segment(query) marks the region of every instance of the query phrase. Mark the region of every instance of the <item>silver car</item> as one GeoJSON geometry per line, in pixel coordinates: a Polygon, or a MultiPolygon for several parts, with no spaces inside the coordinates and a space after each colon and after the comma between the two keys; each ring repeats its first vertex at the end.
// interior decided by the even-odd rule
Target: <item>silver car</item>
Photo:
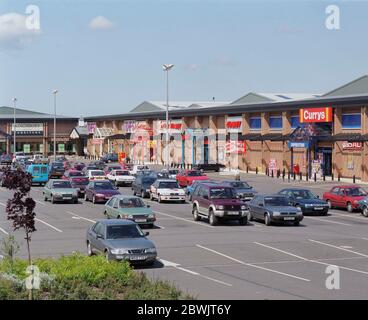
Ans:
{"type": "Polygon", "coordinates": [[[152,265],[155,261],[157,256],[157,251],[154,243],[145,237],[149,235],[149,232],[144,233],[136,223],[130,220],[118,219],[105,219],[97,222],[87,230],[87,252],[90,257],[96,253],[104,254],[108,261],[113,260],[122,261],[123,259],[132,263],[152,265]]]}

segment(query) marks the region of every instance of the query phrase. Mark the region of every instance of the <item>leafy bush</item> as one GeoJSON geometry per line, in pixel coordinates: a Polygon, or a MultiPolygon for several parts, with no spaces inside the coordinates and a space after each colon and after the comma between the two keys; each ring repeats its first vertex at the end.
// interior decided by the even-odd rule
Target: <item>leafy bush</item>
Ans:
{"type": "MultiPolygon", "coordinates": [[[[89,257],[78,254],[68,256],[64,256],[58,259],[37,259],[32,263],[40,269],[41,286],[39,290],[34,290],[34,299],[70,300],[107,299],[187,299],[191,297],[182,293],[181,291],[168,282],[155,280],[150,280],[143,272],[135,272],[127,262],[108,262],[101,256],[97,256],[89,257]]],[[[0,299],[27,299],[27,293],[24,284],[27,275],[25,272],[29,261],[19,259],[14,261],[12,266],[6,261],[0,262],[0,299]]]]}

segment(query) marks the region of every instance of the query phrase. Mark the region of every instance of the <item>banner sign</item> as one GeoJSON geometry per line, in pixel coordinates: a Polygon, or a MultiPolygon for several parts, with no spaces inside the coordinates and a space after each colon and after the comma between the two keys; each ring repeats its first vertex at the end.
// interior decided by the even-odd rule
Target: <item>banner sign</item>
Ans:
{"type": "Polygon", "coordinates": [[[269,172],[270,175],[272,175],[272,171],[274,176],[278,175],[277,174],[277,172],[278,166],[277,168],[277,163],[276,159],[270,159],[269,162],[268,166],[269,172]]]}
{"type": "Polygon", "coordinates": [[[235,116],[233,117],[227,117],[226,126],[227,132],[230,133],[241,133],[242,131],[242,117],[240,116],[235,116]]]}
{"type": "Polygon", "coordinates": [[[93,134],[95,129],[97,126],[96,122],[87,122],[87,126],[88,134],[93,134]]]}
{"type": "MultiPolygon", "coordinates": [[[[16,135],[22,136],[27,136],[32,135],[36,136],[43,135],[43,123],[16,123],[16,135]]],[[[12,132],[14,132],[14,124],[12,124],[12,132]]]]}
{"type": "Polygon", "coordinates": [[[300,109],[300,123],[313,123],[328,122],[332,122],[332,108],[330,107],[325,107],[323,108],[310,108],[300,109]]]}
{"type": "Polygon", "coordinates": [[[361,142],[350,142],[346,141],[342,143],[342,149],[345,151],[362,151],[363,147],[363,143],[361,142]]]}
{"type": "Polygon", "coordinates": [[[134,120],[126,120],[125,122],[124,120],[122,127],[122,131],[125,133],[134,133],[136,124],[136,121],[134,120]]]}
{"type": "MultiPolygon", "coordinates": [[[[169,123],[169,132],[170,134],[175,133],[181,133],[182,131],[182,121],[181,119],[178,119],[174,120],[170,120],[169,123]]],[[[164,120],[162,121],[158,121],[158,132],[159,134],[164,133],[166,133],[166,121],[164,120]]]]}
{"type": "Polygon", "coordinates": [[[96,139],[92,139],[92,144],[95,145],[101,145],[103,143],[104,139],[94,138],[96,139]]]}
{"type": "Polygon", "coordinates": [[[307,148],[309,147],[309,143],[308,141],[294,142],[290,141],[288,142],[288,146],[289,150],[291,148],[307,148]]]}
{"type": "Polygon", "coordinates": [[[246,142],[244,141],[227,141],[226,144],[226,153],[233,154],[245,154],[246,152],[246,142]]]}

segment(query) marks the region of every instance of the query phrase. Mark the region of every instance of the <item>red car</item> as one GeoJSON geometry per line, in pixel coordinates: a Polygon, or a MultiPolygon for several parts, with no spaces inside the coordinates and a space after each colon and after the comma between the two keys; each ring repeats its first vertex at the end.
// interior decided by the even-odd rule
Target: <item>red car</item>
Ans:
{"type": "Polygon", "coordinates": [[[62,179],[69,180],[73,177],[84,177],[85,175],[80,171],[74,169],[70,169],[65,171],[63,176],[62,179]]]}
{"type": "Polygon", "coordinates": [[[352,186],[337,186],[333,187],[330,191],[323,194],[323,199],[328,203],[330,208],[334,207],[343,208],[347,208],[348,212],[352,212],[358,208],[358,202],[363,199],[367,197],[367,192],[359,186],[352,186]]]}
{"type": "Polygon", "coordinates": [[[209,180],[209,178],[199,170],[185,170],[177,174],[176,179],[177,180],[180,187],[185,187],[192,184],[193,181],[198,180],[209,180]]]}

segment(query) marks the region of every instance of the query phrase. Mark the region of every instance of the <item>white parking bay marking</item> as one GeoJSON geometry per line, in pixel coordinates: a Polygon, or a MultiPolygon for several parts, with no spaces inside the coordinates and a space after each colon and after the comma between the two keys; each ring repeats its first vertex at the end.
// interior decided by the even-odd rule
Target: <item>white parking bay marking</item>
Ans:
{"type": "Polygon", "coordinates": [[[227,283],[211,277],[205,276],[197,272],[181,267],[180,264],[161,259],[157,259],[166,267],[172,267],[176,269],[190,274],[196,276],[201,277],[208,280],[221,284],[227,286],[232,287],[232,284],[227,283]]]}
{"type": "Polygon", "coordinates": [[[40,219],[36,218],[35,219],[35,220],[46,225],[47,226],[58,232],[62,233],[63,231],[59,229],[44,221],[40,219]]]}
{"type": "Polygon", "coordinates": [[[352,218],[360,220],[368,223],[368,222],[367,218],[366,218],[362,216],[357,216],[353,214],[342,214],[335,211],[331,212],[332,216],[343,217],[352,218]]]}
{"type": "Polygon", "coordinates": [[[271,269],[262,267],[254,264],[247,263],[243,261],[239,260],[229,256],[217,251],[201,245],[197,244],[196,246],[203,249],[211,252],[224,257],[228,259],[243,265],[255,268],[274,273],[289,277],[300,280],[308,282],[312,281],[311,280],[286,273],[271,269]]]}
{"type": "Polygon", "coordinates": [[[0,231],[4,233],[5,235],[9,235],[9,233],[2,228],[0,226],[0,231]]]}
{"type": "Polygon", "coordinates": [[[344,251],[356,254],[357,255],[368,258],[368,255],[358,252],[339,246],[332,245],[328,243],[323,242],[311,239],[307,239],[311,242],[312,242],[324,245],[330,247],[338,249],[344,251]]]}
{"type": "Polygon", "coordinates": [[[45,203],[40,201],[41,200],[35,200],[35,202],[44,206],[46,206],[46,204],[45,203]]]}
{"type": "Polygon", "coordinates": [[[79,219],[85,220],[89,222],[96,223],[96,221],[91,219],[86,218],[79,215],[70,211],[67,211],[65,212],[73,216],[74,219],[78,218],[79,219]]]}
{"type": "MultiPolygon", "coordinates": [[[[270,249],[276,251],[283,253],[290,256],[296,257],[304,261],[319,264],[329,266],[332,264],[330,263],[326,263],[319,261],[306,258],[299,256],[283,250],[267,245],[257,242],[253,242],[256,244],[270,249]]],[[[341,269],[363,274],[368,275],[368,272],[356,269],[349,268],[333,264],[333,265],[338,267],[341,269]]]]}
{"type": "Polygon", "coordinates": [[[168,214],[156,211],[152,211],[156,214],[158,214],[170,217],[177,220],[184,221],[186,222],[195,224],[201,226],[211,228],[215,228],[212,226],[207,224],[199,223],[198,222],[189,220],[184,218],[178,217],[168,214]]]}
{"type": "Polygon", "coordinates": [[[338,222],[325,219],[313,217],[304,217],[308,219],[320,221],[334,224],[349,226],[353,226],[352,225],[345,223],[338,222]]]}
{"type": "Polygon", "coordinates": [[[0,205],[4,207],[6,207],[6,204],[0,202],[0,205]]]}

